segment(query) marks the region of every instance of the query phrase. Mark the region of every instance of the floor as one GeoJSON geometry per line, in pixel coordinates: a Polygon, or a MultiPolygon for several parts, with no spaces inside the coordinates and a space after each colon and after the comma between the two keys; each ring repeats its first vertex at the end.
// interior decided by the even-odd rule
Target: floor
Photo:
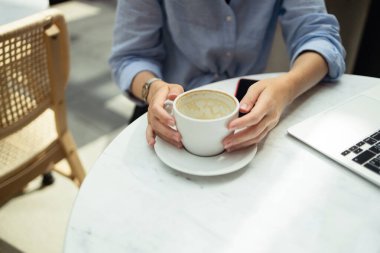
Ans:
{"type": "MultiPolygon", "coordinates": [[[[126,126],[132,112],[134,105],[124,97],[112,80],[107,60],[110,52],[115,6],[115,1],[71,1],[57,6],[67,15],[69,30],[71,37],[71,73],[66,95],[68,110],[68,123],[78,146],[80,158],[88,172],[98,156],[111,140],[126,126]]],[[[40,177],[32,182],[27,189],[27,193],[15,198],[0,208],[0,253],[8,253],[28,252],[32,253],[50,252],[48,253],[62,252],[66,227],[78,189],[71,181],[55,173],[55,182],[52,186],[40,188],[40,177]]]]}

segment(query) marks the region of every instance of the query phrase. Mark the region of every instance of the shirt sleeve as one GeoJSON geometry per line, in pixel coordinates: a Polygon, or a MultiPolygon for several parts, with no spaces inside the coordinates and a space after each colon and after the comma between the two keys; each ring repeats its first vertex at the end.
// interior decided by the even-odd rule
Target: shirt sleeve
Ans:
{"type": "Polygon", "coordinates": [[[302,52],[309,51],[313,51],[318,53],[324,58],[328,65],[328,73],[323,81],[335,81],[345,72],[345,63],[344,59],[346,53],[341,43],[341,39],[339,33],[339,24],[335,16],[328,14],[324,2],[320,0],[311,0],[307,1],[297,0],[284,0],[280,15],[280,22],[282,29],[284,38],[289,52],[292,66],[296,59],[302,52]]]}
{"type": "Polygon", "coordinates": [[[136,74],[142,71],[150,71],[158,77],[162,78],[161,70],[162,62],[165,55],[165,51],[161,39],[161,35],[163,19],[160,5],[157,0],[119,0],[117,6],[114,31],[113,34],[113,44],[109,62],[114,80],[121,89],[129,94],[129,89],[132,81],[136,74]]]}

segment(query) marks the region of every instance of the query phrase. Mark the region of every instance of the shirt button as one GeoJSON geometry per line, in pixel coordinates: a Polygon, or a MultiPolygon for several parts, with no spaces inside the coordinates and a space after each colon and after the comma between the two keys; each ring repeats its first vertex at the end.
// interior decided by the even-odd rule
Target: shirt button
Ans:
{"type": "Polygon", "coordinates": [[[233,54],[229,51],[224,54],[228,57],[231,57],[232,55],[233,54]]]}
{"type": "Polygon", "coordinates": [[[232,20],[232,16],[226,16],[226,20],[227,22],[231,22],[232,20]]]}
{"type": "Polygon", "coordinates": [[[215,73],[214,76],[214,78],[219,78],[219,74],[217,73],[215,73]]]}

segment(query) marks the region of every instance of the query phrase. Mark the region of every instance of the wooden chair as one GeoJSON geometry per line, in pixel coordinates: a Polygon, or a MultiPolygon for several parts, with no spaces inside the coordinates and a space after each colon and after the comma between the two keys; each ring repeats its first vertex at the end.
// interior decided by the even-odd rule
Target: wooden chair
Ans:
{"type": "Polygon", "coordinates": [[[69,177],[79,186],[85,177],[85,173],[77,153],[75,143],[67,125],[66,107],[64,93],[68,81],[69,69],[69,44],[66,24],[63,16],[58,10],[50,9],[6,25],[0,26],[0,204],[4,203],[11,198],[22,191],[29,182],[38,176],[55,169],[55,164],[66,157],[70,168],[69,173],[62,173],[69,177]]]}

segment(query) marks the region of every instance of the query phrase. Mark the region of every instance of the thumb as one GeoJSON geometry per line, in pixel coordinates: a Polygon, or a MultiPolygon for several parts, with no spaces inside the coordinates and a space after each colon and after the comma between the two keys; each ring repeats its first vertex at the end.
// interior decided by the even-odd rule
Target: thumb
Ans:
{"type": "Polygon", "coordinates": [[[182,86],[177,84],[172,84],[174,85],[169,85],[169,88],[168,97],[170,100],[174,100],[178,95],[184,92],[184,90],[182,86]]]}

